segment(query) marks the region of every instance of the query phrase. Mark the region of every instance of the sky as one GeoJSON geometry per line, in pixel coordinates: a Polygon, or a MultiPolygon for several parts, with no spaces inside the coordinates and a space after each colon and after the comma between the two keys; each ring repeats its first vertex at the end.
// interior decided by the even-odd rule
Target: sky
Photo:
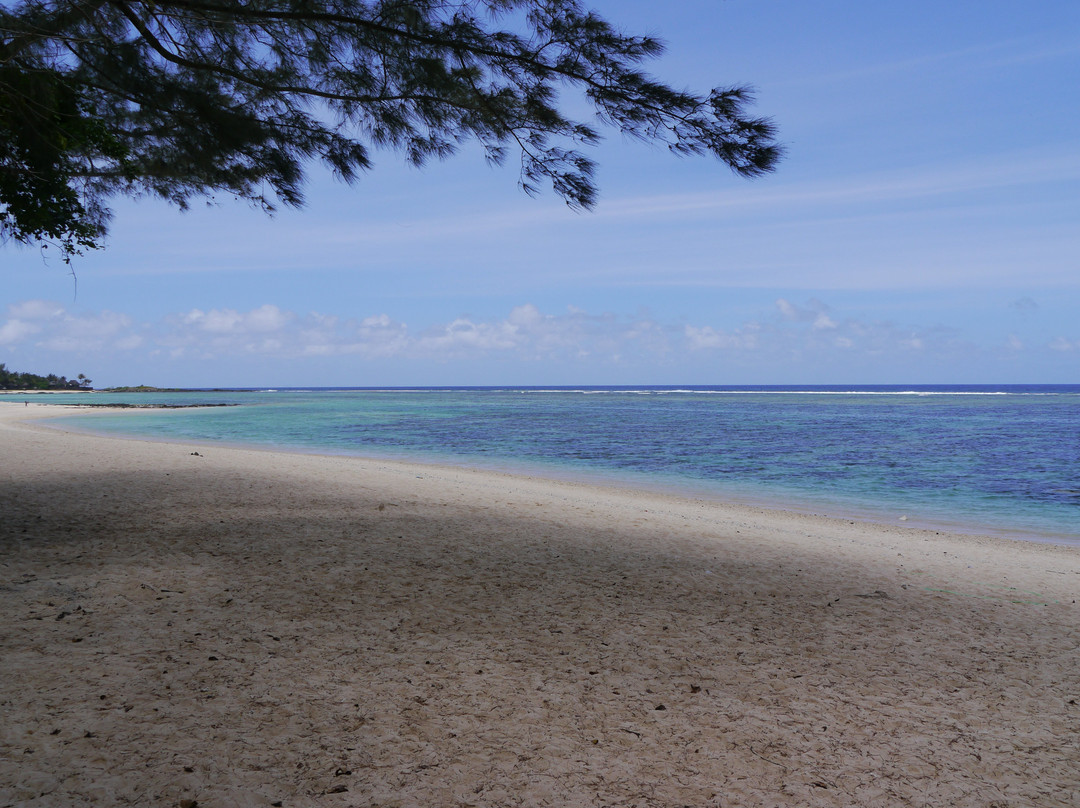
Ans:
{"type": "Polygon", "coordinates": [[[177,387],[701,384],[1080,383],[1080,4],[1072,0],[910,0],[905,3],[785,0],[601,0],[585,3],[628,32],[660,36],[668,50],[647,68],[679,89],[749,84],[756,89],[755,113],[775,119],[787,154],[775,173],[747,181],[710,158],[682,158],[611,131],[596,149],[600,201],[593,212],[574,212],[550,192],[533,199],[518,190],[515,166],[490,167],[474,146],[445,162],[414,169],[393,152],[376,153],[375,168],[349,187],[316,168],[308,178],[306,207],[268,216],[229,198],[181,212],[153,199],[118,199],[106,249],[79,257],[71,268],[38,249],[0,246],[0,361],[15,370],[89,376],[97,387],[142,384],[177,387]]]}

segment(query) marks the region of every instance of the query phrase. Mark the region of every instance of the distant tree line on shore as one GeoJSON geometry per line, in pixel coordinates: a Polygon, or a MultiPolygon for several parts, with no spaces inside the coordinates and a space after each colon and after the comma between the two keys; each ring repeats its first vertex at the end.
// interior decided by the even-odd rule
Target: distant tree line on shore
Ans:
{"type": "Polygon", "coordinates": [[[79,372],[77,378],[69,380],[65,377],[52,374],[44,376],[31,373],[20,372],[9,370],[4,363],[0,363],[0,390],[87,390],[92,389],[92,381],[79,372]]]}

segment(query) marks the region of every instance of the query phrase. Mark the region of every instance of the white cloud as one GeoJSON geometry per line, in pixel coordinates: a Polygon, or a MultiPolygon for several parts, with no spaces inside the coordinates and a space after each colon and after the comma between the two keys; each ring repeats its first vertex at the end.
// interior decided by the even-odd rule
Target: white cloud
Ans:
{"type": "Polygon", "coordinates": [[[500,351],[514,348],[518,343],[517,327],[506,321],[494,323],[476,323],[467,318],[458,318],[447,325],[433,327],[419,337],[415,347],[424,353],[459,355],[466,353],[500,351]]]}
{"type": "Polygon", "coordinates": [[[131,344],[133,323],[129,316],[107,310],[95,313],[72,314],[56,303],[42,300],[27,300],[8,307],[10,318],[0,326],[0,344],[11,346],[28,342],[45,350],[74,353],[83,353],[111,348],[119,348],[131,344]]]}
{"type": "Polygon", "coordinates": [[[205,313],[197,308],[183,316],[183,321],[208,332],[222,334],[261,333],[278,331],[295,316],[282,311],[276,306],[267,304],[246,313],[241,313],[233,309],[215,309],[205,313]]]}
{"type": "Polygon", "coordinates": [[[684,329],[684,335],[691,350],[705,350],[712,349],[729,350],[752,349],[757,347],[756,333],[752,330],[745,333],[731,333],[708,326],[698,327],[687,325],[684,329]]]}
{"type": "Polygon", "coordinates": [[[119,338],[114,343],[116,348],[126,351],[132,351],[144,344],[145,340],[143,336],[136,334],[132,334],[119,338]]]}
{"type": "Polygon", "coordinates": [[[180,355],[224,359],[241,356],[304,357],[357,356],[364,359],[437,360],[477,360],[505,357],[519,361],[604,362],[616,363],[677,361],[686,354],[711,352],[770,360],[827,356],[832,353],[873,355],[964,349],[950,329],[904,329],[889,323],[833,318],[826,303],[812,298],[801,305],[780,297],[775,303],[778,314],[775,322],[748,321],[729,327],[709,323],[667,324],[646,316],[595,314],[573,306],[558,314],[546,313],[530,302],[514,307],[502,318],[479,318],[465,314],[445,322],[412,327],[381,312],[351,319],[315,312],[300,315],[267,304],[247,312],[225,309],[206,312],[196,310],[169,318],[153,339],[154,346],[180,355]]]}
{"type": "Polygon", "coordinates": [[[818,367],[847,365],[864,360],[879,366],[883,357],[899,358],[920,355],[931,361],[960,356],[976,357],[981,349],[964,339],[955,329],[940,326],[922,327],[904,327],[888,321],[864,321],[851,317],[832,316],[830,306],[817,298],[798,303],[785,298],[774,300],[775,317],[763,322],[747,322],[736,328],[691,324],[683,328],[684,343],[689,350],[733,356],[740,354],[749,362],[762,367],[818,367]]]}
{"type": "Polygon", "coordinates": [[[516,327],[525,328],[534,328],[543,324],[545,319],[536,306],[532,304],[525,304],[512,309],[507,321],[516,327]]]}
{"type": "Polygon", "coordinates": [[[837,326],[828,315],[829,307],[821,301],[816,299],[811,299],[803,306],[798,306],[783,298],[778,298],[775,303],[777,308],[785,319],[792,321],[813,323],[815,329],[833,329],[837,326]]]}
{"type": "Polygon", "coordinates": [[[51,301],[33,299],[15,303],[7,307],[7,320],[0,323],[0,345],[11,346],[27,341],[45,328],[45,321],[64,316],[64,309],[51,301]]]}
{"type": "MultiPolygon", "coordinates": [[[[361,327],[366,328],[385,328],[394,326],[391,320],[385,313],[380,315],[364,318],[361,322],[361,327]]],[[[334,317],[327,317],[322,320],[332,327],[338,319],[334,317]]]]}
{"type": "Polygon", "coordinates": [[[11,319],[0,326],[0,345],[13,345],[23,341],[35,334],[40,332],[41,326],[18,319],[11,319]]]}
{"type": "Polygon", "coordinates": [[[381,312],[352,319],[314,312],[302,315],[266,305],[245,313],[234,309],[196,310],[167,317],[156,331],[155,344],[177,356],[212,358],[249,355],[287,357],[351,355],[366,358],[434,359],[438,360],[507,357],[523,361],[542,360],[579,361],[586,358],[662,356],[673,350],[672,336],[677,330],[647,317],[631,317],[609,314],[592,314],[570,306],[563,314],[549,314],[528,303],[513,308],[502,318],[479,318],[463,315],[449,321],[413,328],[381,312]]]}
{"type": "Polygon", "coordinates": [[[64,308],[53,302],[45,300],[28,300],[9,306],[9,315],[14,318],[28,320],[43,320],[61,316],[65,313],[64,308]]]}
{"type": "Polygon", "coordinates": [[[76,315],[65,313],[55,321],[64,337],[76,340],[83,340],[91,344],[100,345],[105,340],[129,329],[133,325],[130,316],[109,311],[104,311],[96,314],[76,315]]]}
{"type": "MultiPolygon", "coordinates": [[[[37,319],[11,317],[0,323],[0,345],[30,345],[69,357],[90,351],[115,363],[199,360],[242,371],[244,362],[267,359],[288,369],[288,362],[347,356],[360,361],[390,361],[396,364],[501,361],[556,364],[570,372],[572,368],[736,367],[785,373],[824,368],[876,368],[891,359],[968,366],[973,359],[999,354],[1003,348],[1035,354],[1017,335],[1004,335],[982,348],[964,339],[960,331],[942,326],[925,327],[846,317],[818,299],[796,302],[779,297],[772,315],[759,320],[672,322],[643,314],[595,313],[573,306],[552,314],[528,302],[514,307],[501,317],[460,316],[440,322],[404,323],[384,312],[358,313],[353,317],[317,312],[298,313],[268,303],[245,311],[228,308],[180,312],[151,323],[137,323],[126,315],[107,311],[73,313],[38,300],[9,308],[37,319]]],[[[1080,350],[1080,343],[1062,336],[1036,350],[1061,356],[1080,350]]]]}
{"type": "Polygon", "coordinates": [[[259,332],[270,331],[276,331],[283,327],[295,315],[283,312],[274,305],[264,305],[249,313],[245,320],[245,326],[250,330],[259,332]]]}
{"type": "Polygon", "coordinates": [[[814,321],[813,328],[820,330],[833,329],[837,328],[837,325],[829,316],[822,312],[818,314],[814,321]]]}

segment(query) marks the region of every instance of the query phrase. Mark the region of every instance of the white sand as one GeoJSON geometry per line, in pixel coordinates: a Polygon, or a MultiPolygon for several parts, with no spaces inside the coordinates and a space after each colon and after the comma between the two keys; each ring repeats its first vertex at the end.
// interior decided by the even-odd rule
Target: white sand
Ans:
{"type": "Polygon", "coordinates": [[[641,493],[442,467],[102,438],[19,424],[46,407],[0,406],[0,805],[309,806],[1078,806],[1080,794],[1080,549],[839,521],[641,493]]]}

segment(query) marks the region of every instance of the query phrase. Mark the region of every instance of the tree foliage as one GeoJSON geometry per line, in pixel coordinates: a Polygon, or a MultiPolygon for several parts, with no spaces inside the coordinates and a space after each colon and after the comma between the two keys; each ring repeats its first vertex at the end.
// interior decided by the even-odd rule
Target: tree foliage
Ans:
{"type": "Polygon", "coordinates": [[[194,197],[228,193],[272,210],[275,204],[301,205],[304,169],[319,160],[348,182],[372,166],[373,149],[398,150],[414,165],[452,155],[464,141],[477,140],[496,164],[514,154],[520,161],[521,185],[529,194],[548,184],[572,206],[588,208],[595,203],[594,162],[581,150],[599,141],[601,125],[666,146],[678,154],[712,154],[742,176],[770,171],[780,154],[771,122],[747,114],[752,95],[743,87],[718,88],[702,95],[676,90],[648,76],[639,65],[663,50],[656,38],[627,35],[574,0],[42,0],[0,3],[0,233],[23,242],[50,241],[61,244],[68,255],[99,244],[106,227],[109,196],[154,194],[183,207],[194,197]],[[560,93],[570,88],[585,96],[595,112],[586,122],[566,115],[560,93]]]}
{"type": "Polygon", "coordinates": [[[45,376],[25,372],[9,371],[4,363],[0,363],[0,390],[91,390],[92,381],[80,373],[76,379],[69,380],[65,377],[52,374],[45,376]]]}

